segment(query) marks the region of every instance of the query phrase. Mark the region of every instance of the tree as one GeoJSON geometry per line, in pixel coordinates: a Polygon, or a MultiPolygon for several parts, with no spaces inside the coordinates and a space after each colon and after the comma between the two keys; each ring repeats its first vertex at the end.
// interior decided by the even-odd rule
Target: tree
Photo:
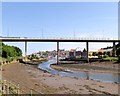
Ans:
{"type": "Polygon", "coordinates": [[[104,58],[108,58],[109,57],[106,53],[103,57],[104,58]]]}
{"type": "Polygon", "coordinates": [[[22,56],[22,52],[21,49],[15,46],[14,46],[16,53],[17,56],[22,56]]]}
{"type": "Polygon", "coordinates": [[[31,54],[30,58],[31,60],[34,59],[39,59],[37,55],[35,54],[31,54]]]}
{"type": "Polygon", "coordinates": [[[116,46],[116,48],[119,48],[120,46],[120,41],[116,46]]]}
{"type": "Polygon", "coordinates": [[[108,52],[103,52],[103,55],[106,55],[107,53],[108,52]]]}
{"type": "Polygon", "coordinates": [[[116,54],[118,58],[118,62],[120,62],[120,47],[118,48],[117,49],[116,54]]]}
{"type": "Polygon", "coordinates": [[[7,58],[8,56],[8,51],[6,50],[8,50],[7,47],[8,46],[2,46],[2,56],[3,58],[7,58]]]}
{"type": "Polygon", "coordinates": [[[86,52],[86,49],[84,47],[83,52],[86,52]]]}
{"type": "Polygon", "coordinates": [[[89,56],[91,56],[93,55],[89,53],[89,56]]]}
{"type": "Polygon", "coordinates": [[[99,54],[97,52],[93,52],[92,54],[93,56],[97,56],[99,54]]]}
{"type": "Polygon", "coordinates": [[[19,47],[4,45],[6,44],[2,43],[2,57],[4,58],[8,58],[6,59],[13,57],[17,57],[22,56],[22,52],[21,49],[17,48],[19,47]]]}
{"type": "Polygon", "coordinates": [[[7,53],[4,49],[2,52],[2,57],[7,58],[7,53]]]}
{"type": "Polygon", "coordinates": [[[110,52],[108,50],[107,54],[110,58],[110,52]]]}
{"type": "Polygon", "coordinates": [[[116,46],[117,49],[116,54],[118,57],[120,54],[120,41],[116,46]]]}
{"type": "Polygon", "coordinates": [[[98,55],[103,55],[103,53],[102,52],[98,52],[98,55]]]}
{"type": "Polygon", "coordinates": [[[118,50],[116,52],[117,58],[120,54],[120,47],[116,49],[118,50]]]}

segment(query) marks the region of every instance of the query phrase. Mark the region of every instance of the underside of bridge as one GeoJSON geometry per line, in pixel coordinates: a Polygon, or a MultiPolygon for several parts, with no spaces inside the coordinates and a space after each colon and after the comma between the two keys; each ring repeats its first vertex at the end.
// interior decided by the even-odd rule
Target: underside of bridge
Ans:
{"type": "MultiPolygon", "coordinates": [[[[89,64],[89,42],[86,42],[86,49],[87,53],[86,60],[89,64]]],[[[59,64],[59,42],[57,42],[57,64],[59,64]]],[[[113,42],[113,55],[115,58],[116,54],[116,44],[115,43],[117,42],[113,42]]],[[[25,60],[27,60],[27,41],[25,41],[25,60]]]]}

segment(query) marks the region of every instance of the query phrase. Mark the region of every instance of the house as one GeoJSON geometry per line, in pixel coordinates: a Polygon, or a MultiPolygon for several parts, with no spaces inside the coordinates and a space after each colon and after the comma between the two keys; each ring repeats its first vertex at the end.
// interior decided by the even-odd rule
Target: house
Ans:
{"type": "Polygon", "coordinates": [[[102,48],[97,51],[100,52],[104,54],[106,54],[110,56],[112,56],[113,52],[113,47],[109,47],[105,48],[102,48]]]}
{"type": "Polygon", "coordinates": [[[86,59],[87,57],[87,52],[85,48],[84,49],[82,53],[81,58],[86,59]]]}
{"type": "Polygon", "coordinates": [[[77,50],[71,49],[69,53],[69,58],[76,58],[76,51],[77,50]]]}
{"type": "Polygon", "coordinates": [[[71,49],[69,52],[69,58],[87,58],[87,51],[84,49],[82,53],[79,49],[78,51],[74,49],[71,49]]]}
{"type": "Polygon", "coordinates": [[[80,51],[76,51],[76,58],[81,58],[82,52],[80,51]]]}

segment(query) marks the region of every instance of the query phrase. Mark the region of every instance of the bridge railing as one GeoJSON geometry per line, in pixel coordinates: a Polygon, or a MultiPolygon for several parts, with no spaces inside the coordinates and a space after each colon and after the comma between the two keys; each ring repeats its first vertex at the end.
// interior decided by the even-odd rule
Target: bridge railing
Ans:
{"type": "Polygon", "coordinates": [[[3,39],[7,39],[5,38],[10,39],[51,39],[55,40],[53,39],[62,40],[118,40],[118,38],[114,38],[100,37],[43,37],[45,38],[39,37],[0,37],[3,39]]]}

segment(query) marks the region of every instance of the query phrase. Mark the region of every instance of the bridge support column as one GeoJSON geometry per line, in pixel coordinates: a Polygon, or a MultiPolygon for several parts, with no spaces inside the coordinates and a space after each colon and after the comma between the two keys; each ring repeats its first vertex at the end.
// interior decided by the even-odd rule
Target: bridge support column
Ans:
{"type": "Polygon", "coordinates": [[[25,61],[27,61],[27,41],[25,41],[25,61]]]}
{"type": "Polygon", "coordinates": [[[59,64],[59,42],[57,42],[57,64],[59,64]]]}
{"type": "Polygon", "coordinates": [[[113,42],[113,53],[112,53],[115,58],[116,55],[116,47],[115,43],[117,42],[113,42]]]}
{"type": "Polygon", "coordinates": [[[86,58],[88,63],[89,63],[89,45],[87,41],[86,43],[86,49],[87,53],[86,56],[87,54],[86,58]]]}

